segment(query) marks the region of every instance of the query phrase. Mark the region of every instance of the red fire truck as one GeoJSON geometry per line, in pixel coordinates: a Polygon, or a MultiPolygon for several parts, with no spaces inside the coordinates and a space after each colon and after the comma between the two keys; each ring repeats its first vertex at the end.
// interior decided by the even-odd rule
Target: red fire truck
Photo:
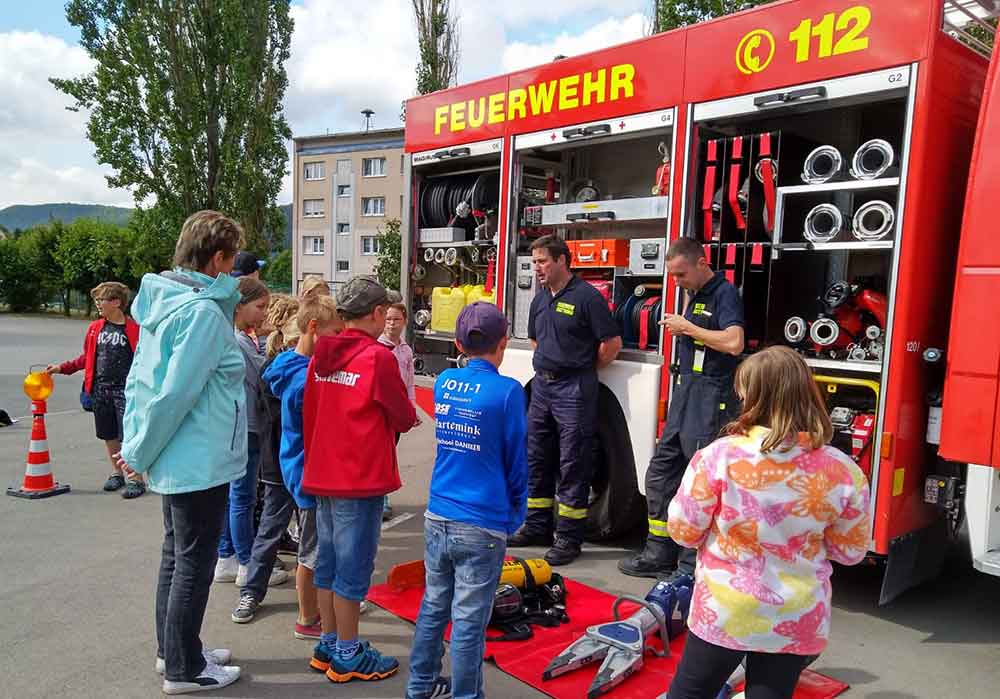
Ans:
{"type": "Polygon", "coordinates": [[[868,472],[873,491],[871,555],[886,562],[882,601],[935,573],[967,510],[973,542],[983,557],[1000,545],[999,485],[988,465],[1000,465],[996,418],[999,330],[982,321],[980,298],[1000,295],[1000,247],[980,222],[998,180],[982,169],[972,183],[967,223],[979,232],[963,236],[957,287],[955,273],[965,188],[988,61],[970,26],[990,30],[993,0],[786,0],[735,15],[412,99],[407,103],[403,294],[408,303],[418,372],[432,376],[460,360],[452,343],[456,315],[466,303],[483,298],[497,303],[511,320],[512,336],[502,370],[529,385],[533,376],[526,312],[537,287],[528,249],[534,237],[553,232],[571,247],[574,270],[602,293],[621,328],[625,349],[600,375],[600,459],[587,520],[592,541],[620,536],[643,521],[644,476],[669,400],[672,341],[656,323],[665,311],[680,311],[684,300],[665,271],[664,252],[670,240],[687,235],[701,242],[711,263],[740,289],[746,310],[747,352],[778,342],[796,347],[815,371],[836,427],[835,442],[868,472]]]}

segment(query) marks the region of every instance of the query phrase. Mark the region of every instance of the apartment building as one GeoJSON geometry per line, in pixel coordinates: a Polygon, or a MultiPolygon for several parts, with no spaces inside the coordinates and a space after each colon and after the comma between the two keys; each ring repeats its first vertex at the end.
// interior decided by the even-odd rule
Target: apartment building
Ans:
{"type": "Polygon", "coordinates": [[[321,275],[334,289],[353,275],[372,273],[378,249],[377,237],[385,222],[402,216],[404,130],[395,128],[294,138],[293,221],[293,274],[296,286],[308,275],[321,275]]]}

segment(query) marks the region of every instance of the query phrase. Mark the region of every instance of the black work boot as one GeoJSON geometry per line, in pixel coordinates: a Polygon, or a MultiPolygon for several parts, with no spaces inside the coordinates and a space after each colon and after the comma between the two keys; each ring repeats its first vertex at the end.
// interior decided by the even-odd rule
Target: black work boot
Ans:
{"type": "Polygon", "coordinates": [[[546,531],[532,528],[527,523],[521,527],[512,535],[507,538],[507,547],[551,546],[553,542],[553,534],[551,530],[546,531]]]}
{"type": "Polygon", "coordinates": [[[660,578],[673,572],[677,566],[677,557],[676,546],[671,540],[660,537],[655,538],[663,541],[657,541],[653,537],[649,537],[644,548],[639,554],[618,561],[618,569],[624,574],[635,577],[660,578]]]}
{"type": "Polygon", "coordinates": [[[581,545],[580,543],[558,535],[551,547],[544,556],[544,560],[552,566],[558,566],[567,565],[575,560],[581,555],[581,545]]]}

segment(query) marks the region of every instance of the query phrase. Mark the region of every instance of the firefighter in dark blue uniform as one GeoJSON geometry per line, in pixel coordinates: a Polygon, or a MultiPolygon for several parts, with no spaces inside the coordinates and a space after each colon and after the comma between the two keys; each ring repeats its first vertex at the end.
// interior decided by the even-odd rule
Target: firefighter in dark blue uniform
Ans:
{"type": "Polygon", "coordinates": [[[620,561],[618,565],[622,572],[632,576],[660,578],[682,573],[694,575],[695,549],[683,549],[670,539],[667,530],[667,511],[693,453],[716,438],[723,427],[739,415],[739,407],[733,386],[733,376],[744,346],[744,317],[742,301],[737,290],[721,272],[713,272],[705,259],[702,246],[691,238],[681,238],[673,242],[667,252],[668,272],[689,295],[683,315],[667,314],[661,324],[678,340],[668,417],[645,477],[648,518],[648,536],[643,551],[637,555],[620,561]]]}
{"type": "Polygon", "coordinates": [[[532,381],[527,430],[529,476],[527,521],[508,541],[509,546],[552,545],[544,557],[551,565],[564,565],[578,558],[583,540],[594,460],[598,399],[597,370],[615,359],[622,346],[621,332],[611,315],[606,301],[597,290],[570,271],[570,251],[563,240],[551,235],[538,239],[532,246],[533,260],[541,288],[532,301],[529,313],[528,334],[535,349],[533,357],[535,377],[532,381]],[[558,523],[553,523],[553,509],[558,506],[558,523]]]}

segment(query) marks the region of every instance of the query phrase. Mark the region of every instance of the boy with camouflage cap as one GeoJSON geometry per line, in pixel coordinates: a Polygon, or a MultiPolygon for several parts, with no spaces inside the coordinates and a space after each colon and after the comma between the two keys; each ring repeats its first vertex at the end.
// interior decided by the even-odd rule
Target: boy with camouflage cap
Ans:
{"type": "Polygon", "coordinates": [[[398,671],[398,660],[383,656],[368,643],[358,641],[360,604],[368,592],[379,540],[384,496],[401,487],[394,443],[395,433],[408,431],[416,421],[415,407],[410,401],[392,352],[375,339],[383,332],[389,299],[385,288],[371,277],[354,277],[337,292],[337,309],[346,329],[335,337],[323,337],[318,341],[308,369],[303,409],[305,460],[302,488],[317,497],[318,558],[314,574],[315,587],[333,592],[320,598],[324,632],[309,666],[324,672],[332,682],[385,679],[398,671]],[[327,628],[327,619],[336,619],[336,629],[327,628]]]}

